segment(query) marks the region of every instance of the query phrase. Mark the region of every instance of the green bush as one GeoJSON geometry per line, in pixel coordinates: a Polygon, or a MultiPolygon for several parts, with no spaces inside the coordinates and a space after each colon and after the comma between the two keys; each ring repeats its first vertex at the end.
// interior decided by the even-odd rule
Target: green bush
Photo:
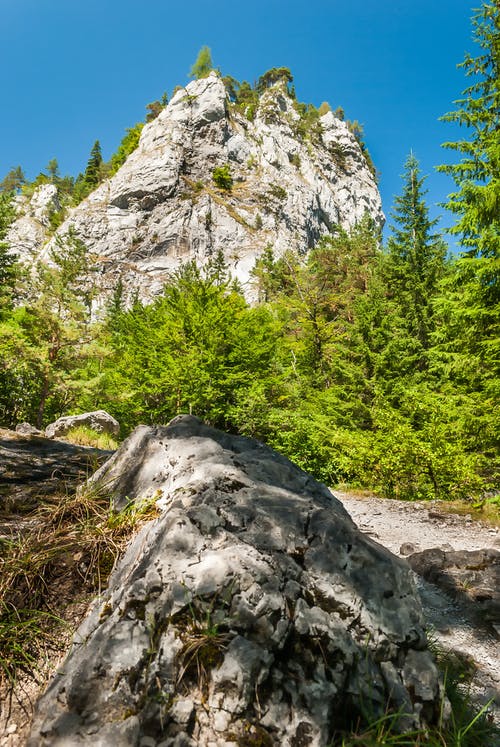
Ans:
{"type": "Polygon", "coordinates": [[[233,184],[233,180],[230,172],[230,168],[228,164],[226,164],[223,166],[214,168],[212,175],[213,180],[216,186],[223,190],[230,191],[233,184]]]}

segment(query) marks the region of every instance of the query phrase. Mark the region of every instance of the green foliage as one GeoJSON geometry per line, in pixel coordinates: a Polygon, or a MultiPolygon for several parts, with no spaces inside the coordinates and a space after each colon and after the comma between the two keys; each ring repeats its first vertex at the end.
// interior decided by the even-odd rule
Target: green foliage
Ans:
{"type": "Polygon", "coordinates": [[[278,83],[282,83],[288,88],[291,83],[293,83],[293,77],[289,69],[285,67],[281,67],[277,68],[272,68],[264,73],[257,81],[256,89],[258,94],[261,95],[264,91],[278,83]]]}
{"type": "Polygon", "coordinates": [[[321,135],[322,131],[320,119],[320,114],[317,108],[312,104],[307,104],[294,101],[294,107],[300,116],[298,120],[293,120],[291,123],[295,136],[301,140],[308,138],[313,142],[317,143],[321,142],[321,135]]]}
{"type": "Polygon", "coordinates": [[[214,168],[212,175],[213,181],[216,186],[223,190],[230,191],[233,185],[233,181],[229,166],[230,165],[226,164],[222,166],[214,168]]]}
{"type": "Polygon", "coordinates": [[[197,80],[208,76],[213,69],[213,65],[211,51],[208,46],[204,46],[199,50],[198,56],[189,73],[189,77],[197,80]]]}
{"type": "Polygon", "coordinates": [[[146,122],[148,123],[152,121],[158,117],[161,112],[166,106],[168,102],[168,97],[166,92],[164,92],[160,100],[156,100],[146,105],[147,114],[146,115],[146,122]]]}
{"type": "Polygon", "coordinates": [[[438,220],[430,221],[424,198],[426,193],[423,189],[424,178],[420,176],[419,163],[412,153],[405,163],[404,185],[402,195],[395,198],[395,210],[393,216],[396,224],[388,241],[386,266],[387,284],[398,304],[401,313],[406,319],[409,334],[419,341],[423,351],[429,348],[431,334],[435,328],[434,320],[433,302],[438,292],[438,284],[446,274],[446,246],[443,240],[431,232],[438,220]]]}
{"type": "MultiPolygon", "coordinates": [[[[476,57],[467,55],[460,67],[464,68],[466,76],[474,79],[457,102],[457,110],[444,116],[442,120],[456,123],[468,129],[469,139],[444,143],[445,147],[461,154],[462,158],[458,163],[441,166],[440,170],[453,176],[458,189],[450,197],[447,207],[458,216],[458,220],[451,232],[461,237],[461,244],[470,251],[468,256],[489,260],[498,259],[500,251],[500,142],[498,136],[500,121],[500,10],[497,2],[484,2],[473,18],[473,37],[482,52],[476,57]]],[[[492,274],[491,279],[495,278],[498,284],[498,274],[492,274]]]]}
{"type": "Polygon", "coordinates": [[[485,2],[473,17],[474,39],[481,51],[476,58],[467,55],[461,66],[473,81],[457,104],[457,110],[445,116],[443,120],[457,123],[468,130],[468,138],[444,144],[462,156],[458,163],[441,166],[441,170],[452,175],[458,190],[451,195],[447,207],[459,218],[450,232],[459,237],[464,252],[455,265],[453,275],[449,278],[437,308],[443,320],[443,328],[437,338],[441,354],[454,379],[468,385],[471,390],[493,392],[500,368],[500,296],[499,275],[500,253],[500,141],[498,135],[500,123],[500,11],[497,3],[485,2]]]}
{"type": "Polygon", "coordinates": [[[104,175],[104,170],[105,166],[103,161],[100,143],[96,140],[91,150],[90,154],[84,174],[81,174],[76,178],[73,195],[75,203],[77,204],[86,197],[99,185],[104,175]]]}
{"type": "MultiPolygon", "coordinates": [[[[364,133],[363,126],[356,120],[353,121],[347,120],[346,123],[349,129],[356,139],[360,147],[367,166],[376,181],[378,181],[378,174],[364,139],[364,133]]],[[[335,112],[340,119],[344,119],[344,113],[341,107],[335,112]],[[339,111],[340,109],[341,117],[339,111]]]]}
{"type": "Polygon", "coordinates": [[[113,354],[107,363],[103,386],[107,406],[127,428],[139,422],[165,422],[180,412],[192,412],[219,426],[232,429],[236,424],[232,414],[233,409],[246,395],[254,379],[264,377],[272,365],[276,339],[273,320],[264,308],[248,308],[242,296],[231,289],[223,263],[217,258],[203,273],[193,264],[186,265],[173,276],[162,295],[152,305],[146,306],[136,302],[130,311],[115,314],[110,328],[113,354]]]}
{"type": "Polygon", "coordinates": [[[140,137],[144,124],[142,123],[138,123],[131,128],[127,128],[126,133],[121,142],[116,152],[112,156],[109,163],[109,176],[113,176],[125,162],[127,158],[138,146],[140,137]]]}
{"type": "Polygon", "coordinates": [[[20,165],[16,167],[12,168],[0,183],[0,193],[14,193],[19,191],[26,181],[24,173],[20,165]]]}
{"type": "Polygon", "coordinates": [[[70,234],[59,239],[51,255],[52,265],[38,265],[36,276],[29,278],[29,286],[23,289],[24,304],[13,307],[0,323],[0,360],[3,373],[0,382],[0,422],[10,426],[21,420],[34,421],[40,428],[49,418],[53,419],[74,406],[78,397],[96,383],[89,381],[89,371],[85,368],[101,358],[102,352],[96,342],[97,329],[90,326],[90,310],[94,290],[89,274],[92,270],[92,263],[82,242],[70,234]]]}
{"type": "Polygon", "coordinates": [[[64,440],[68,441],[74,444],[86,446],[106,450],[116,450],[118,447],[118,443],[110,434],[106,433],[98,432],[86,426],[78,425],[68,431],[64,436],[64,440]]]}
{"type": "Polygon", "coordinates": [[[4,314],[10,307],[13,299],[16,279],[18,274],[19,268],[17,261],[10,251],[8,244],[5,240],[9,227],[15,217],[15,210],[13,204],[13,192],[0,192],[0,322],[4,314]]]}

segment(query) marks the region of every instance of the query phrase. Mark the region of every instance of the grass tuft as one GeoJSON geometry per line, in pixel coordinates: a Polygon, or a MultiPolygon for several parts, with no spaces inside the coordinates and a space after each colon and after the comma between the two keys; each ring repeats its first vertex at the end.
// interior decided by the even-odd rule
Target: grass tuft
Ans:
{"type": "Polygon", "coordinates": [[[116,450],[119,444],[110,434],[98,432],[86,426],[80,425],[69,430],[64,436],[64,440],[68,441],[76,445],[88,446],[104,450],[116,450]]]}
{"type": "Polygon", "coordinates": [[[17,533],[10,538],[1,540],[2,552],[0,559],[0,687],[9,690],[14,687],[21,673],[35,678],[45,652],[55,645],[63,623],[64,609],[83,591],[90,598],[105,585],[118,556],[133,533],[144,523],[157,515],[155,498],[130,505],[121,512],[114,511],[105,495],[88,491],[74,495],[54,496],[44,502],[28,518],[27,531],[21,523],[17,533]]]}

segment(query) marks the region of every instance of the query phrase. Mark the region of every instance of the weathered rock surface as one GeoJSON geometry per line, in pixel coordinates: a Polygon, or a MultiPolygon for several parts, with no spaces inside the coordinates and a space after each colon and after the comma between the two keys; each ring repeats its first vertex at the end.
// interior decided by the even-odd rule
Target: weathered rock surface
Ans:
{"type": "MultiPolygon", "coordinates": [[[[303,131],[293,100],[279,84],[263,94],[253,122],[229,104],[222,80],[214,73],[179,90],[157,118],[143,128],[138,148],[131,154],[121,169],[71,212],[55,236],[64,236],[71,228],[85,244],[94,260],[94,281],[106,297],[122,277],[126,293],[137,290],[146,300],[161,290],[168,274],[183,262],[193,259],[202,265],[220,249],[233,273],[251,296],[250,271],[262,250],[271,244],[277,254],[292,249],[304,253],[336,225],[349,229],[367,213],[380,225],[384,222],[377,185],[357,141],[346,124],[330,112],[321,117],[321,131],[312,136],[303,131]],[[228,164],[235,184],[230,192],[217,188],[212,177],[213,169],[228,164]]],[[[11,248],[23,258],[31,259],[35,254],[47,259],[56,238],[43,245],[44,238],[34,234],[34,224],[38,231],[44,221],[30,217],[31,240],[19,220],[13,224],[9,236],[11,248]]],[[[27,215],[32,208],[24,206],[27,215]]]]}
{"type": "Polygon", "coordinates": [[[24,511],[34,506],[39,496],[46,496],[59,491],[74,489],[77,484],[84,482],[96,468],[111,456],[113,452],[54,441],[35,435],[23,434],[0,428],[0,510],[17,511],[24,511]]]}
{"type": "Polygon", "coordinates": [[[470,551],[447,551],[437,548],[432,548],[410,555],[407,559],[413,570],[428,581],[438,586],[452,596],[457,598],[472,612],[477,623],[492,627],[500,633],[500,551],[492,548],[470,551]]]}
{"type": "Polygon", "coordinates": [[[98,433],[102,433],[114,435],[118,435],[120,430],[120,426],[117,420],[104,410],[100,410],[81,414],[62,417],[47,426],[45,430],[45,436],[48,438],[55,438],[62,437],[68,433],[73,429],[80,426],[84,426],[98,433]]]}
{"type": "Polygon", "coordinates": [[[16,425],[15,432],[22,435],[45,436],[44,432],[27,422],[23,422],[16,425]]]}
{"type": "Polygon", "coordinates": [[[15,206],[18,217],[11,226],[8,236],[8,241],[15,253],[25,261],[31,262],[37,257],[41,248],[47,237],[47,232],[50,225],[50,216],[52,212],[60,209],[56,186],[52,184],[42,184],[34,192],[31,199],[23,195],[15,197],[15,206]]]}
{"type": "Polygon", "coordinates": [[[359,532],[338,500],[326,489],[283,457],[251,439],[230,436],[202,424],[197,418],[182,415],[166,427],[139,427],[91,480],[92,489],[101,487],[112,496],[116,506],[123,507],[148,495],[157,497],[163,513],[136,535],[110,578],[109,586],[77,633],[70,654],[37,706],[29,747],[93,745],[97,747],[211,745],[261,744],[291,747],[328,745],[334,731],[363,714],[380,715],[389,707],[409,714],[406,725],[436,718],[440,700],[439,676],[427,649],[421,611],[408,565],[359,532]]]}

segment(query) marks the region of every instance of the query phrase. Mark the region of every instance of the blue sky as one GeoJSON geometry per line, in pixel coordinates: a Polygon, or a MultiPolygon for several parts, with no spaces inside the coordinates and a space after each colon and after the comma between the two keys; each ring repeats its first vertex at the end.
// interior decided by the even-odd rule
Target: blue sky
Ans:
{"type": "Polygon", "coordinates": [[[0,177],[19,163],[31,179],[55,156],[62,172],[75,175],[84,168],[93,142],[99,138],[106,158],[117,148],[126,128],[145,117],[145,104],[187,82],[187,74],[202,44],[210,45],[215,66],[238,79],[252,81],[272,66],[287,66],[293,71],[298,99],[318,105],[325,100],[344,109],[347,117],[363,123],[366,142],[381,176],[380,187],[387,216],[395,194],[400,194],[403,163],[411,148],[419,159],[423,173],[427,175],[428,201],[432,216],[443,215],[443,225],[450,225],[453,219],[437,206],[454,187],[448,177],[435,173],[435,166],[453,157],[439,146],[459,133],[437,119],[451,109],[467,83],[463,71],[456,69],[467,50],[476,53],[471,38],[470,16],[479,3],[472,0],[368,0],[356,3],[348,0],[257,1],[242,5],[224,0],[200,1],[134,0],[0,0],[0,84],[2,107],[0,122],[0,177]]]}

